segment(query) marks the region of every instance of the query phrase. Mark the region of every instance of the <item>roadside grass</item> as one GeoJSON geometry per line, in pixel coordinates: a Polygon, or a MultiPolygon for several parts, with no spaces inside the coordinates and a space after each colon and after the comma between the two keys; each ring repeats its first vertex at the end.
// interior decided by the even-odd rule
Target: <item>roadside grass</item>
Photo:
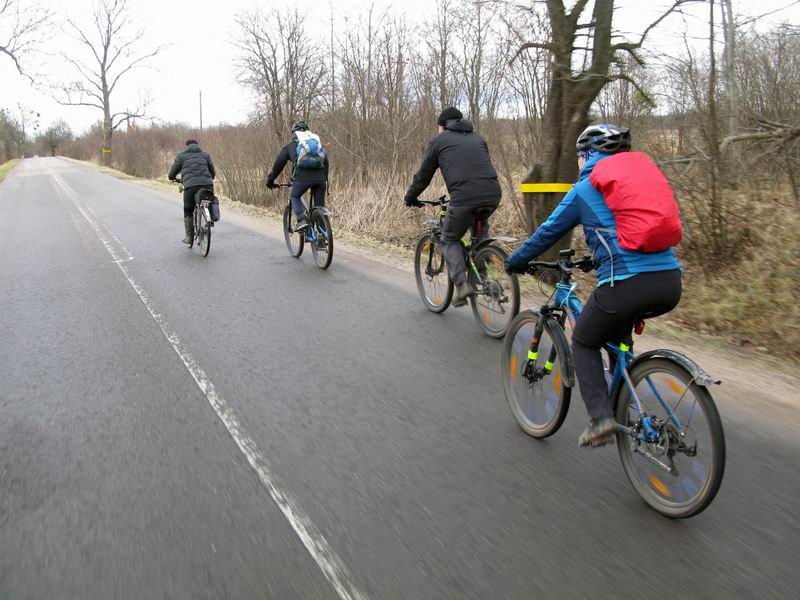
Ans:
{"type": "Polygon", "coordinates": [[[18,163],[20,159],[12,159],[0,165],[0,182],[2,182],[6,176],[14,166],[18,163]]]}

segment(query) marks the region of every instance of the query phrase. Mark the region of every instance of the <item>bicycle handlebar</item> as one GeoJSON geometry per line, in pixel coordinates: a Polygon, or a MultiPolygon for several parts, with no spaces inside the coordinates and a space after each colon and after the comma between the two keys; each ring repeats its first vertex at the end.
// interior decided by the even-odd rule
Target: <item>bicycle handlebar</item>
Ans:
{"type": "Polygon", "coordinates": [[[444,194],[437,199],[432,201],[422,200],[418,200],[419,203],[424,205],[439,206],[445,206],[449,203],[449,199],[444,194]]]}
{"type": "Polygon", "coordinates": [[[570,271],[576,268],[584,272],[588,272],[597,268],[600,264],[591,256],[587,255],[575,262],[571,258],[576,253],[573,249],[561,251],[562,258],[557,261],[531,261],[528,266],[528,274],[533,275],[540,269],[559,270],[563,272],[570,271]]]}

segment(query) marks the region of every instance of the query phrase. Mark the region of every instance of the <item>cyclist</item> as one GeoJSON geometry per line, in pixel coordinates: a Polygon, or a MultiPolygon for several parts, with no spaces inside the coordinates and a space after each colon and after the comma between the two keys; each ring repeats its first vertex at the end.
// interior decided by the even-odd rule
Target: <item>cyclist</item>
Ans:
{"type": "MultiPolygon", "coordinates": [[[[600,349],[608,342],[618,344],[631,333],[635,319],[665,314],[676,307],[681,297],[681,268],[672,248],[651,252],[625,250],[621,247],[617,234],[617,222],[604,196],[590,181],[590,176],[598,163],[616,154],[631,151],[631,137],[628,129],[611,125],[591,125],[582,132],[576,143],[579,171],[578,181],[545,222],[508,259],[506,267],[510,272],[524,273],[529,263],[581,223],[586,243],[599,263],[596,288],[590,296],[574,328],[572,340],[576,373],[590,420],[589,425],[579,438],[580,446],[601,446],[611,442],[616,426],[612,413],[600,349]]],[[[649,203],[659,202],[658,192],[674,201],[665,178],[662,188],[637,184],[640,189],[626,189],[628,193],[639,194],[649,203]]],[[[636,180],[622,169],[623,183],[636,180]]]]}
{"type": "MultiPolygon", "coordinates": [[[[478,211],[485,222],[499,205],[502,194],[496,171],[493,167],[486,142],[482,136],[475,131],[471,122],[463,118],[463,114],[456,107],[448,107],[439,116],[437,120],[439,134],[431,140],[424,154],[419,168],[404,198],[406,206],[421,207],[418,196],[428,187],[437,168],[441,170],[450,198],[441,234],[442,245],[450,277],[457,288],[452,306],[464,306],[474,290],[466,278],[466,266],[460,240],[474,223],[475,215],[478,211]]],[[[488,223],[484,222],[482,231],[488,234],[488,223]]]]}
{"type": "Polygon", "coordinates": [[[184,187],[183,196],[183,207],[185,234],[183,242],[188,245],[192,243],[194,236],[193,214],[196,194],[199,190],[205,188],[213,190],[213,181],[216,175],[215,168],[210,155],[202,150],[196,139],[190,139],[185,142],[185,149],[178,153],[168,175],[169,181],[175,181],[178,174],[182,175],[181,182],[184,187]]]}
{"type": "Polygon", "coordinates": [[[324,207],[329,168],[327,153],[322,149],[317,136],[310,133],[308,123],[303,120],[298,120],[291,125],[292,138],[280,151],[266,179],[266,186],[270,189],[277,188],[275,181],[290,160],[293,165],[291,179],[290,201],[297,220],[294,230],[298,231],[304,229],[308,224],[305,217],[306,208],[301,197],[310,189],[314,206],[324,207]],[[319,160],[310,160],[304,164],[298,164],[298,149],[301,143],[309,139],[314,140],[319,144],[319,160]]]}

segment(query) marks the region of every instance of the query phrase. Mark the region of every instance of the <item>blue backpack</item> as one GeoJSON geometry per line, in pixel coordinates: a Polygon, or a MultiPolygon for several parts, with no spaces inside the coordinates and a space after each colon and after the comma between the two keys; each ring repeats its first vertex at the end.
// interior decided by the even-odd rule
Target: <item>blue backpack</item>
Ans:
{"type": "Polygon", "coordinates": [[[297,158],[294,168],[315,169],[319,169],[324,168],[327,151],[323,146],[319,136],[307,131],[298,131],[294,134],[297,140],[296,150],[297,158]]]}

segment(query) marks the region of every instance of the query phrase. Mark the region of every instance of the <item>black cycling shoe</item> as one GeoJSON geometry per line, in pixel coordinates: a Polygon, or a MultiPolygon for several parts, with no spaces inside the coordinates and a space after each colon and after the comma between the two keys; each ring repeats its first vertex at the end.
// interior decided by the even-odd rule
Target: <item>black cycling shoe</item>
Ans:
{"type": "Polygon", "coordinates": [[[306,219],[302,218],[297,221],[293,227],[293,231],[296,232],[300,232],[305,230],[309,225],[306,219]]]}
{"type": "Polygon", "coordinates": [[[617,423],[611,416],[599,419],[591,419],[590,424],[579,437],[579,446],[584,447],[601,447],[613,442],[615,433],[617,428],[617,423]]]}

